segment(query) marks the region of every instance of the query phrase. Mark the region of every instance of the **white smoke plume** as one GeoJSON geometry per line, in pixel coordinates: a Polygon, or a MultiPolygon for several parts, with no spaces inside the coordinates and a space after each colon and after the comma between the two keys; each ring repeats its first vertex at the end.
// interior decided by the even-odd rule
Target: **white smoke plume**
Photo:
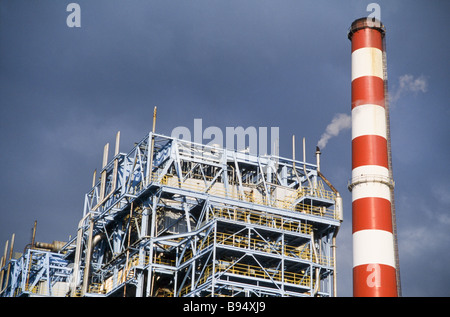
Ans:
{"type": "Polygon", "coordinates": [[[417,93],[421,92],[424,93],[427,91],[428,85],[426,78],[422,75],[416,78],[415,79],[413,75],[406,74],[399,77],[399,85],[396,91],[389,95],[389,101],[392,103],[396,103],[403,94],[408,92],[417,93]]]}
{"type": "Polygon", "coordinates": [[[317,146],[321,149],[325,148],[330,138],[337,136],[338,136],[341,131],[351,128],[351,116],[347,114],[341,113],[337,113],[333,118],[330,124],[327,126],[325,131],[318,142],[317,146]]]}
{"type": "MultiPolygon", "coordinates": [[[[411,92],[412,93],[425,93],[428,88],[428,83],[424,75],[422,75],[416,78],[409,74],[407,74],[400,76],[398,89],[388,96],[391,103],[395,103],[405,93],[411,92]]],[[[338,136],[341,131],[351,128],[351,116],[347,114],[337,113],[333,118],[330,124],[327,126],[325,131],[318,142],[317,146],[321,149],[325,148],[330,138],[338,136]]]]}

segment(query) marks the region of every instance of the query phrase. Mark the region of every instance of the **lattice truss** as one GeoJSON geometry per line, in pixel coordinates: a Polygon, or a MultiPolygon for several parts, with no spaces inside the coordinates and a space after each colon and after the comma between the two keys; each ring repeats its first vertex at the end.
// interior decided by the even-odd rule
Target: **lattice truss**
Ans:
{"type": "MultiPolygon", "coordinates": [[[[74,238],[57,252],[70,269],[65,276],[68,296],[331,296],[335,295],[335,240],[342,218],[340,196],[318,170],[316,165],[274,156],[261,156],[190,142],[149,132],[145,138],[135,145],[129,153],[119,153],[119,133],[113,158],[108,162],[108,145],[105,146],[102,169],[98,178],[95,172],[92,189],[86,194],[83,215],[74,238]]],[[[24,288],[21,293],[31,293],[32,289],[24,288]]]]}

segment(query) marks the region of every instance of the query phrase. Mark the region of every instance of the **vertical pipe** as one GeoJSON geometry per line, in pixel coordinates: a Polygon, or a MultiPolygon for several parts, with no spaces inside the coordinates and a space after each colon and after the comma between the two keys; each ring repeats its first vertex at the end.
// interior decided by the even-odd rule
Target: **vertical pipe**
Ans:
{"type": "MultiPolygon", "coordinates": [[[[103,170],[101,174],[101,186],[99,196],[99,202],[102,202],[105,195],[106,177],[106,170],[103,170]]],[[[103,157],[102,168],[103,169],[106,167],[108,160],[109,143],[107,143],[104,147],[103,157]]]]}
{"type": "Polygon", "coordinates": [[[125,279],[124,288],[123,297],[126,297],[127,286],[128,274],[128,266],[130,250],[130,246],[131,234],[132,227],[133,209],[133,202],[131,202],[130,212],[129,217],[128,236],[127,242],[126,257],[125,266],[123,270],[123,274],[125,274],[125,279]]]}
{"type": "Polygon", "coordinates": [[[96,181],[96,174],[97,170],[95,169],[93,174],[92,183],[92,188],[94,188],[96,181]]]}
{"type": "Polygon", "coordinates": [[[303,161],[305,164],[306,160],[306,144],[305,137],[303,137],[303,161]]]}
{"type": "Polygon", "coordinates": [[[336,236],[339,229],[338,230],[338,226],[335,230],[335,232],[332,238],[332,246],[333,252],[332,250],[333,264],[333,297],[337,297],[337,272],[336,253],[336,236]]]}
{"type": "MultiPolygon", "coordinates": [[[[115,151],[114,158],[115,156],[114,163],[112,186],[109,193],[105,196],[106,181],[106,177],[107,177],[105,168],[107,164],[109,147],[109,143],[106,144],[104,150],[103,162],[102,167],[103,171],[101,175],[101,185],[100,192],[97,205],[91,209],[95,210],[107,200],[112,195],[113,195],[116,189],[118,169],[118,160],[117,155],[119,154],[120,132],[119,130],[116,135],[115,151]]],[[[95,169],[93,179],[93,188],[95,184],[96,171],[95,169]]]]}
{"type": "Polygon", "coordinates": [[[115,156],[114,164],[113,177],[113,181],[112,188],[110,192],[107,197],[109,198],[109,197],[112,193],[113,195],[116,188],[118,172],[118,166],[119,162],[117,156],[119,154],[120,144],[120,131],[118,131],[116,135],[115,146],[114,156],[115,156]]]}
{"type": "MultiPolygon", "coordinates": [[[[9,242],[7,239],[4,250],[4,255],[0,263],[0,269],[2,269],[5,265],[7,261],[7,251],[9,242]]],[[[1,270],[0,286],[0,290],[2,287],[4,274],[4,270],[1,270]]]]}
{"type": "Polygon", "coordinates": [[[35,221],[34,224],[32,234],[31,248],[34,248],[35,243],[36,229],[37,225],[37,221],[35,221]]]}
{"type": "Polygon", "coordinates": [[[397,296],[396,269],[394,253],[394,244],[393,227],[391,213],[391,187],[393,183],[389,173],[387,146],[387,129],[384,87],[383,56],[383,40],[385,33],[384,26],[378,21],[369,24],[368,18],[361,18],[352,23],[348,36],[352,44],[352,84],[352,180],[349,188],[352,193],[352,214],[353,252],[353,295],[357,297],[376,297],[397,296]]]}
{"type": "Polygon", "coordinates": [[[89,221],[88,241],[87,242],[85,260],[85,264],[83,280],[82,289],[82,295],[84,295],[89,292],[90,276],[90,272],[91,260],[93,245],[92,247],[92,242],[94,226],[94,219],[91,217],[89,221]]]}
{"type": "Polygon", "coordinates": [[[156,236],[157,226],[157,198],[155,194],[152,198],[152,214],[150,232],[150,249],[148,270],[147,281],[147,296],[153,297],[154,283],[155,276],[154,272],[153,263],[154,255],[154,251],[156,251],[156,247],[153,240],[156,236]]]}
{"type": "Polygon", "coordinates": [[[15,234],[12,235],[11,244],[10,251],[9,260],[11,260],[13,256],[14,242],[15,238],[15,234]]]}
{"type": "Polygon", "coordinates": [[[153,171],[152,173],[153,168],[153,164],[154,146],[154,137],[156,122],[157,107],[155,105],[153,115],[153,121],[151,138],[150,153],[148,158],[149,162],[149,169],[147,177],[149,180],[148,184],[149,183],[153,182],[153,171]]]}
{"type": "Polygon", "coordinates": [[[299,189],[301,189],[301,181],[299,176],[296,170],[295,161],[295,135],[293,135],[292,138],[292,148],[293,154],[292,152],[293,167],[292,165],[293,171],[297,179],[298,183],[299,189]]]}
{"type": "Polygon", "coordinates": [[[74,260],[74,265],[72,277],[71,290],[71,295],[72,297],[76,296],[76,291],[78,284],[81,259],[82,247],[82,238],[84,229],[84,223],[87,218],[92,214],[88,213],[81,219],[78,225],[76,244],[76,248],[74,260]]]}
{"type": "Polygon", "coordinates": [[[295,135],[293,135],[292,138],[292,153],[293,167],[295,170],[295,135]]]}
{"type": "Polygon", "coordinates": [[[306,170],[306,141],[304,137],[303,139],[303,168],[305,176],[307,179],[309,186],[309,190],[312,191],[313,189],[313,185],[312,187],[311,180],[309,178],[308,174],[306,170]]]}
{"type": "MultiPolygon", "coordinates": [[[[27,291],[28,289],[28,285],[29,281],[30,273],[32,262],[32,254],[30,250],[29,255],[29,260],[28,258],[29,263],[27,273],[26,284],[25,286],[27,291]]],[[[36,229],[37,225],[37,221],[35,220],[33,228],[32,236],[31,247],[30,249],[34,248],[35,242],[36,229]]]]}
{"type": "MultiPolygon", "coordinates": [[[[312,252],[313,259],[313,263],[319,264],[319,258],[317,252],[316,246],[315,245],[315,241],[314,230],[312,230],[311,233],[311,246],[313,253],[312,252]]],[[[315,284],[313,290],[313,295],[314,297],[317,296],[318,292],[319,292],[320,288],[319,289],[320,283],[319,269],[317,266],[315,269],[316,276],[315,279],[315,284]]],[[[313,278],[310,280],[314,280],[313,278]]]]}
{"type": "Polygon", "coordinates": [[[321,152],[319,147],[317,145],[316,147],[316,157],[317,171],[320,172],[320,158],[321,152]]]}

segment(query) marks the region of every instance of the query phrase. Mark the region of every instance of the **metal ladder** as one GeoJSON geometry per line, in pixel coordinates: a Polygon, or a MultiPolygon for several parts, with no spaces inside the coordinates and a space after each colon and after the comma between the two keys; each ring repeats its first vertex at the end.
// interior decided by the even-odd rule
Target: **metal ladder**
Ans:
{"type": "MultiPolygon", "coordinates": [[[[388,83],[387,66],[386,49],[386,45],[385,38],[383,38],[383,70],[384,86],[385,108],[386,117],[387,137],[387,146],[388,162],[389,176],[392,181],[393,179],[392,157],[391,146],[390,123],[389,106],[388,83]]],[[[392,227],[393,231],[394,239],[394,250],[396,270],[397,294],[399,297],[402,296],[401,285],[400,272],[399,257],[398,246],[397,233],[396,216],[395,209],[394,186],[390,186],[391,206],[392,227]]]]}

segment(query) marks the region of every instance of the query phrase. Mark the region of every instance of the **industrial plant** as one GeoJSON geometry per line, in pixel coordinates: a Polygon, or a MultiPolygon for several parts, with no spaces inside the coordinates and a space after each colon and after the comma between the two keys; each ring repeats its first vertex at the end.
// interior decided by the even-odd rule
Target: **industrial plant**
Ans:
{"type": "Polygon", "coordinates": [[[2,296],[157,296],[332,296],[335,292],[335,240],[342,216],[341,204],[339,195],[320,172],[319,165],[273,156],[254,156],[247,153],[194,143],[150,132],[127,153],[119,152],[120,133],[117,134],[114,156],[108,161],[108,144],[104,148],[103,165],[98,181],[94,172],[92,188],[85,196],[84,212],[73,239],[65,243],[55,242],[50,244],[32,242],[20,258],[13,258],[6,245],[2,266],[2,296]]]}
{"type": "MultiPolygon", "coordinates": [[[[294,137],[292,159],[264,153],[255,154],[216,145],[198,143],[156,133],[156,107],[151,131],[123,153],[120,148],[120,132],[116,134],[113,156],[109,158],[109,144],[105,144],[101,170],[93,172],[92,187],[84,196],[84,209],[70,241],[35,242],[36,223],[31,243],[20,253],[14,252],[14,235],[5,244],[0,264],[0,297],[314,297],[337,297],[336,238],[343,220],[342,197],[320,170],[320,149],[316,148],[316,162],[306,162],[305,143],[303,138],[303,160],[296,159],[294,137]]],[[[390,157],[388,106],[385,97],[387,85],[385,50],[383,42],[385,31],[380,22],[371,25],[366,18],[355,20],[347,35],[352,43],[352,177],[348,187],[352,191],[353,225],[353,267],[355,296],[399,296],[399,280],[393,196],[393,181],[390,157]]]]}

